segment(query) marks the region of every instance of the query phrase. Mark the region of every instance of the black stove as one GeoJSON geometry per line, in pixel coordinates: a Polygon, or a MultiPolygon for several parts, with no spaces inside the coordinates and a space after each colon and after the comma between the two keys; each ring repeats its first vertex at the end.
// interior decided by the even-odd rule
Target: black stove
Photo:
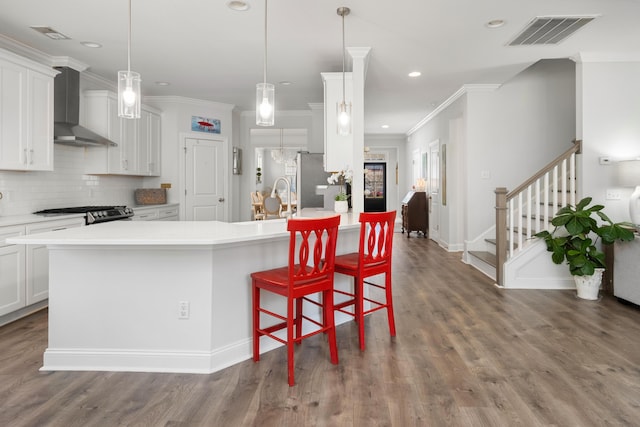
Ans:
{"type": "Polygon", "coordinates": [[[125,206],[81,206],[79,207],[73,207],[49,209],[42,210],[34,213],[35,214],[50,216],[79,213],[85,213],[85,221],[87,225],[119,220],[129,219],[134,216],[133,209],[125,206]]]}

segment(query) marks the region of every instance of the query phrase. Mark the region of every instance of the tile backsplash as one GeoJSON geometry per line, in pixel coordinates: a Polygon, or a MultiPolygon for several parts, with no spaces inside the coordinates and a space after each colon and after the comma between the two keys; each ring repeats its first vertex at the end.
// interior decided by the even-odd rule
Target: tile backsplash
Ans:
{"type": "Polygon", "coordinates": [[[0,170],[0,193],[4,194],[0,201],[0,216],[21,215],[44,209],[74,206],[95,205],[116,205],[121,204],[134,205],[134,189],[142,187],[143,177],[88,175],[84,173],[84,152],[92,148],[84,148],[56,145],[54,149],[54,172],[25,172],[0,170]]]}

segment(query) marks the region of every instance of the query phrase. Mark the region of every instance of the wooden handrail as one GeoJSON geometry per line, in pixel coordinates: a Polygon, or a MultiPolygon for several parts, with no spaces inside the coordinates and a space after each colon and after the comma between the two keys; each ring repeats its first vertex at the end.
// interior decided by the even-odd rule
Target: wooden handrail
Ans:
{"type": "Polygon", "coordinates": [[[541,169],[523,183],[510,192],[506,196],[506,200],[508,201],[528,187],[538,179],[548,172],[552,170],[555,166],[563,160],[567,159],[573,154],[581,154],[581,140],[573,140],[574,145],[569,149],[564,152],[541,169]]]}

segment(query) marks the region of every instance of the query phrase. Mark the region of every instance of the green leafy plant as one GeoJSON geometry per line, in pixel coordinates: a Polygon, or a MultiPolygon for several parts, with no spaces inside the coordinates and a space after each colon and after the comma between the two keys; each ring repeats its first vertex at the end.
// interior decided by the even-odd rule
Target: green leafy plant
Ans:
{"type": "Polygon", "coordinates": [[[337,193],[335,197],[335,201],[347,201],[349,196],[345,193],[341,191],[342,192],[337,193]]]}
{"type": "Polygon", "coordinates": [[[560,209],[553,218],[551,222],[555,229],[551,232],[545,230],[534,235],[545,240],[548,252],[552,252],[552,261],[557,264],[561,264],[566,261],[569,266],[571,275],[578,276],[586,276],[593,275],[596,268],[605,268],[605,254],[596,247],[599,237],[603,244],[611,244],[617,241],[629,241],[634,240],[633,225],[627,222],[613,223],[603,211],[604,205],[587,206],[591,203],[592,197],[585,197],[575,207],[568,205],[560,209]],[[594,216],[599,217],[605,225],[599,225],[594,216]]]}

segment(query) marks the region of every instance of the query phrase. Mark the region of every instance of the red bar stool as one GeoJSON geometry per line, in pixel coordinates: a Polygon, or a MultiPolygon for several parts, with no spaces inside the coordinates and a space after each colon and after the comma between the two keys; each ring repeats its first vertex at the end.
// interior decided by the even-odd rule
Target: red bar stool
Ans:
{"type": "Polygon", "coordinates": [[[360,213],[359,220],[361,226],[358,252],[337,256],[335,262],[335,272],[354,277],[353,293],[336,289],[336,293],[346,295],[348,299],[335,305],[335,310],[353,316],[359,327],[359,341],[361,350],[365,350],[364,323],[364,316],[372,312],[386,308],[391,337],[396,335],[392,298],[392,281],[391,274],[393,233],[396,215],[396,211],[369,213],[360,213]],[[365,284],[385,291],[385,301],[364,297],[364,288],[365,284]],[[380,274],[385,274],[384,285],[377,285],[364,279],[380,274]],[[370,309],[364,310],[364,301],[371,303],[370,309]],[[349,310],[344,309],[353,305],[349,310]]]}
{"type": "Polygon", "coordinates": [[[288,266],[269,270],[251,273],[253,296],[253,360],[257,362],[260,358],[260,337],[264,335],[287,345],[288,365],[288,384],[294,386],[294,343],[300,344],[303,339],[322,332],[327,332],[329,341],[331,362],[337,365],[338,359],[334,318],[333,293],[335,250],[340,216],[319,219],[290,219],[287,224],[287,229],[290,233],[289,256],[288,266]],[[261,290],[272,292],[287,298],[286,315],[279,314],[264,308],[260,304],[261,290]],[[303,300],[322,308],[321,323],[303,314],[303,300]],[[270,326],[262,327],[260,320],[261,312],[282,321],[270,326]],[[303,319],[316,325],[318,329],[303,335],[302,330],[303,319]],[[286,327],[286,340],[277,336],[273,333],[286,327]],[[322,297],[320,303],[306,296],[322,292],[322,297]]]}

